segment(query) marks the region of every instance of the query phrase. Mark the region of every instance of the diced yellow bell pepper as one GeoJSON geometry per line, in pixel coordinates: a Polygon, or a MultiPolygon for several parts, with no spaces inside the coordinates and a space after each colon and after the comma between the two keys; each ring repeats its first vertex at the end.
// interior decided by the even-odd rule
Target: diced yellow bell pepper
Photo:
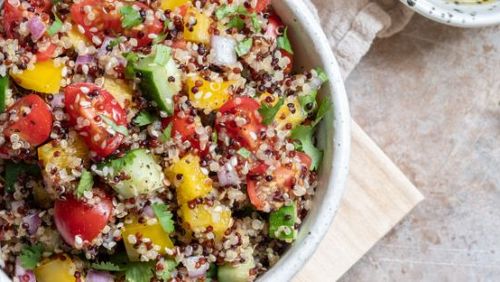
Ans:
{"type": "Polygon", "coordinates": [[[68,139],[58,143],[50,142],[38,148],[38,159],[42,167],[42,174],[46,182],[47,186],[52,186],[53,183],[64,184],[59,182],[66,180],[60,178],[60,170],[66,170],[66,175],[72,175],[71,170],[79,168],[82,164],[88,160],[89,151],[84,141],[74,132],[70,132],[68,139]],[[65,147],[60,143],[65,141],[65,147]],[[54,174],[54,170],[58,172],[54,174]]]}
{"type": "Polygon", "coordinates": [[[118,102],[123,109],[126,109],[130,107],[132,103],[132,98],[134,91],[124,80],[118,79],[109,78],[105,78],[104,81],[103,88],[109,92],[118,102]]]}
{"type": "Polygon", "coordinates": [[[76,280],[74,274],[76,270],[76,266],[68,255],[59,255],[65,257],[62,260],[60,257],[49,259],[42,261],[41,265],[35,268],[34,272],[37,282],[52,282],[56,281],[61,282],[75,282],[76,280]]]}
{"type": "Polygon", "coordinates": [[[166,174],[169,180],[173,183],[176,188],[177,196],[177,200],[179,204],[183,204],[198,198],[206,197],[212,191],[212,182],[210,178],[202,172],[200,165],[200,157],[190,154],[188,154],[174,164],[166,170],[166,174]]]}
{"type": "Polygon", "coordinates": [[[45,61],[35,63],[34,68],[32,69],[27,69],[22,72],[18,73],[10,73],[11,76],[17,84],[26,89],[32,90],[38,92],[48,94],[55,94],[59,92],[61,82],[62,78],[62,66],[55,66],[53,59],[45,61]]]}
{"type": "Polygon", "coordinates": [[[159,246],[158,254],[164,255],[166,253],[165,248],[169,248],[170,249],[174,247],[174,245],[171,240],[168,233],[164,231],[161,225],[157,222],[151,225],[138,223],[135,218],[132,223],[125,225],[122,231],[122,237],[125,245],[126,251],[128,256],[131,261],[140,261],[140,255],[136,248],[134,248],[134,244],[129,241],[128,237],[131,235],[135,236],[139,233],[142,237],[140,238],[146,238],[150,239],[153,244],[159,246]]]}
{"type": "Polygon", "coordinates": [[[193,106],[197,108],[212,111],[218,110],[222,105],[230,99],[230,95],[229,90],[233,83],[232,81],[216,82],[211,82],[203,79],[200,77],[197,76],[193,77],[188,77],[186,83],[187,91],[189,94],[189,98],[193,106]],[[197,88],[197,92],[195,94],[193,91],[194,86],[197,88]],[[197,81],[203,84],[200,86],[196,86],[197,81]]]}
{"type": "Polygon", "coordinates": [[[87,45],[90,45],[90,43],[86,37],[81,33],[78,30],[74,25],[73,28],[68,31],[67,34],[68,37],[73,47],[73,48],[77,49],[87,45]]]}
{"type": "Polygon", "coordinates": [[[210,37],[209,28],[211,24],[210,18],[196,9],[191,7],[187,11],[184,17],[184,38],[185,40],[208,45],[210,41],[210,37]],[[195,23],[192,26],[191,23],[195,23]]]}
{"type": "Polygon", "coordinates": [[[166,10],[174,10],[174,9],[183,5],[191,2],[191,0],[161,0],[161,4],[160,8],[165,11],[166,10]]]}
{"type": "Polygon", "coordinates": [[[204,232],[207,227],[211,226],[216,240],[221,240],[223,237],[226,230],[230,227],[232,222],[230,209],[223,205],[217,204],[211,207],[207,205],[198,205],[191,209],[188,204],[183,204],[180,209],[180,214],[187,229],[194,232],[204,232]]]}
{"type": "MultiPolygon", "coordinates": [[[[294,97],[286,97],[283,106],[281,106],[276,115],[275,118],[276,125],[278,129],[282,129],[286,127],[287,124],[290,124],[292,128],[304,122],[307,117],[302,108],[298,100],[298,98],[294,97]],[[288,104],[293,104],[295,111],[293,114],[288,104]]],[[[280,99],[275,95],[265,92],[259,98],[261,104],[264,103],[268,104],[270,106],[274,106],[280,99]],[[265,101],[267,97],[273,97],[273,102],[269,103],[265,101]]]]}

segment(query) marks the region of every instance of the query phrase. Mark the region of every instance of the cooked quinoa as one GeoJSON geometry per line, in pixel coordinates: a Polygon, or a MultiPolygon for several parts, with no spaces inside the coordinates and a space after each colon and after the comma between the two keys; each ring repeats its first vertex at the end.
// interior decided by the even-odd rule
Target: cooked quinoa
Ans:
{"type": "Polygon", "coordinates": [[[5,0],[1,11],[0,49],[0,267],[16,281],[252,281],[272,267],[295,239],[302,221],[311,207],[322,152],[314,146],[314,129],[329,109],[330,103],[317,97],[317,91],[327,78],[321,68],[297,72],[293,69],[293,49],[288,38],[288,30],[266,0],[167,0],[135,1],[95,0],[5,0]]]}

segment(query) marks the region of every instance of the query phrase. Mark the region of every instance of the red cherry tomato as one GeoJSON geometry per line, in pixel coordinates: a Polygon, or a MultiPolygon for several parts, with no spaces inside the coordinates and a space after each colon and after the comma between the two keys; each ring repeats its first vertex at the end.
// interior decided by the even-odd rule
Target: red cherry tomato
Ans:
{"type": "Polygon", "coordinates": [[[57,45],[51,43],[44,51],[38,51],[36,55],[37,59],[37,61],[45,61],[52,58],[57,47],[57,45]]]}
{"type": "Polygon", "coordinates": [[[78,200],[72,195],[67,195],[66,200],[56,200],[54,208],[54,218],[57,229],[66,243],[72,246],[75,246],[75,236],[80,236],[83,241],[90,242],[98,236],[109,221],[113,207],[111,199],[102,192],[98,190],[94,190],[94,200],[97,200],[96,203],[91,204],[78,200]]]}
{"type": "Polygon", "coordinates": [[[8,38],[13,38],[15,35],[14,28],[19,25],[23,18],[22,13],[23,13],[20,7],[15,7],[10,4],[9,1],[4,1],[3,9],[4,11],[3,24],[4,30],[8,38]]]}
{"type": "Polygon", "coordinates": [[[265,128],[262,122],[262,118],[258,110],[260,106],[258,102],[251,98],[247,97],[238,97],[232,99],[227,102],[219,109],[221,116],[216,124],[216,130],[218,131],[219,135],[226,134],[231,138],[242,146],[252,151],[256,150],[260,144],[259,136],[261,131],[265,128]],[[236,117],[245,119],[246,123],[243,125],[239,125],[235,122],[236,117]]]}
{"type": "Polygon", "coordinates": [[[68,113],[70,122],[84,139],[88,147],[100,157],[106,157],[113,153],[121,144],[124,137],[121,133],[115,132],[110,132],[113,127],[106,118],[110,120],[117,126],[126,126],[127,122],[126,113],[113,96],[108,92],[91,83],[77,83],[66,87],[64,91],[65,97],[65,111],[68,113]]]}
{"type": "Polygon", "coordinates": [[[261,197],[259,197],[257,187],[258,179],[265,176],[265,174],[268,168],[266,164],[261,163],[251,169],[247,175],[247,182],[246,180],[247,188],[247,193],[251,203],[254,205],[257,210],[262,210],[265,206],[265,200],[261,197]]]}
{"type": "Polygon", "coordinates": [[[8,124],[4,130],[3,133],[8,140],[13,134],[17,134],[20,138],[35,147],[45,142],[49,138],[52,128],[53,118],[49,107],[42,98],[35,94],[31,94],[21,98],[6,111],[11,112],[15,111],[18,119],[12,122],[9,118],[8,124]]]}
{"type": "Polygon", "coordinates": [[[196,125],[194,117],[187,114],[182,118],[180,118],[177,112],[172,116],[161,121],[164,128],[166,128],[172,122],[172,128],[171,135],[172,137],[180,135],[182,141],[190,141],[192,148],[196,149],[199,155],[202,156],[206,154],[209,146],[205,146],[202,150],[199,139],[196,134],[195,129],[197,125],[196,125]]]}
{"type": "Polygon", "coordinates": [[[93,42],[93,36],[97,36],[102,41],[106,33],[111,35],[122,31],[121,23],[121,16],[118,10],[116,10],[114,1],[85,0],[80,2],[76,3],[71,6],[71,18],[76,24],[82,26],[85,31],[85,34],[88,39],[93,42]],[[92,12],[94,20],[89,20],[88,16],[92,12]],[[91,7],[91,11],[86,11],[86,7],[91,7]]]}
{"type": "Polygon", "coordinates": [[[50,12],[52,5],[52,4],[51,0],[29,0],[30,3],[33,8],[38,12],[50,12]]]}
{"type": "Polygon", "coordinates": [[[256,4],[255,8],[251,9],[251,11],[259,13],[260,12],[262,12],[267,9],[267,8],[270,4],[271,0],[258,0],[256,4]]]}
{"type": "MultiPolygon", "coordinates": [[[[124,34],[130,37],[136,38],[138,43],[137,47],[143,47],[148,45],[154,40],[148,36],[151,34],[159,35],[162,31],[164,26],[162,22],[155,16],[152,22],[144,25],[144,27],[139,30],[134,28],[130,29],[125,29],[124,34]]],[[[143,11],[152,10],[148,6],[144,4],[139,2],[135,2],[134,5],[139,7],[143,11]]]]}

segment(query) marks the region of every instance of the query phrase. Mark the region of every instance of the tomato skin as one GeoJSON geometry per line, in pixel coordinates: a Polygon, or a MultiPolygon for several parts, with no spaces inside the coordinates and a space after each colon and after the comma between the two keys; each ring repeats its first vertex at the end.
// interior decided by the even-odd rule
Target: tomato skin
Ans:
{"type": "Polygon", "coordinates": [[[21,140],[23,140],[35,147],[45,142],[49,138],[52,128],[53,118],[49,107],[42,98],[35,94],[31,94],[21,98],[6,111],[9,112],[15,110],[18,115],[18,119],[15,121],[9,121],[9,125],[4,129],[3,133],[8,140],[12,134],[18,134],[21,140]],[[29,108],[29,113],[19,115],[25,108],[29,108]]]}
{"type": "Polygon", "coordinates": [[[98,36],[102,41],[106,33],[112,34],[121,32],[121,17],[118,11],[114,7],[114,1],[110,2],[95,0],[85,0],[81,2],[73,4],[70,9],[72,19],[76,24],[80,25],[84,28],[86,37],[92,42],[93,36],[98,36]],[[87,15],[84,11],[84,6],[89,6],[93,8],[92,11],[96,17],[93,21],[88,20],[87,15]],[[96,29],[95,31],[91,31],[92,27],[96,29]]]}
{"type": "Polygon", "coordinates": [[[268,168],[267,164],[261,163],[252,168],[247,175],[246,183],[247,185],[247,193],[249,198],[252,205],[254,205],[257,210],[262,210],[265,206],[264,200],[258,197],[257,192],[258,186],[257,188],[258,181],[254,178],[263,177],[266,172],[268,168]]]}
{"type": "Polygon", "coordinates": [[[8,38],[12,38],[15,36],[15,32],[13,32],[13,30],[22,20],[22,12],[20,8],[12,6],[9,2],[10,1],[4,1],[3,10],[4,8],[4,14],[3,23],[4,29],[8,38]]]}
{"type": "Polygon", "coordinates": [[[64,91],[65,99],[65,111],[68,113],[70,122],[84,139],[88,147],[100,157],[106,157],[113,153],[122,143],[124,136],[117,132],[113,134],[108,131],[109,125],[103,120],[101,116],[105,116],[113,121],[117,126],[127,126],[127,121],[126,112],[121,107],[115,98],[107,91],[91,83],[77,83],[66,87],[64,91]],[[88,88],[88,94],[82,92],[82,88],[88,88]],[[86,103],[90,105],[81,105],[86,103]],[[77,123],[80,118],[80,124],[77,123]]]}
{"type": "Polygon", "coordinates": [[[271,4],[271,0],[258,0],[256,4],[255,8],[251,9],[251,11],[258,13],[262,12],[267,9],[267,7],[271,4]]]}
{"type": "Polygon", "coordinates": [[[208,151],[208,146],[205,146],[205,148],[201,149],[201,145],[199,139],[196,134],[196,124],[193,117],[187,114],[185,114],[184,118],[180,118],[177,112],[172,116],[162,120],[162,125],[164,129],[172,122],[172,127],[171,136],[173,137],[180,134],[182,141],[190,141],[192,148],[196,149],[199,156],[204,156],[208,151]]]}
{"type": "Polygon", "coordinates": [[[36,55],[38,63],[39,62],[48,60],[52,58],[57,47],[57,45],[51,43],[47,48],[46,50],[42,51],[38,51],[36,55]]]}
{"type": "Polygon", "coordinates": [[[259,134],[265,127],[262,123],[262,118],[258,110],[260,107],[259,103],[254,99],[247,97],[237,97],[226,102],[219,110],[222,115],[222,118],[216,124],[216,129],[219,134],[224,131],[229,137],[240,143],[240,145],[254,152],[260,145],[259,134]],[[233,117],[228,120],[223,117],[227,115],[244,118],[248,122],[242,126],[237,125],[233,117]]]}
{"type": "Polygon", "coordinates": [[[94,204],[88,204],[75,198],[72,194],[68,194],[65,200],[56,200],[54,207],[54,218],[57,229],[66,243],[72,246],[75,246],[75,236],[78,235],[85,241],[91,242],[94,239],[99,235],[110,219],[113,207],[111,199],[100,190],[94,190],[94,197],[98,197],[100,200],[94,204]]]}
{"type": "MultiPolygon", "coordinates": [[[[152,43],[153,39],[149,38],[149,34],[154,34],[159,35],[163,30],[163,24],[155,15],[155,17],[152,23],[144,26],[141,30],[133,29],[128,30],[126,29],[124,30],[124,34],[137,39],[137,46],[138,48],[146,46],[152,43]]],[[[135,2],[134,5],[139,7],[142,10],[149,10],[150,8],[144,4],[139,2],[135,2]]]]}
{"type": "Polygon", "coordinates": [[[51,0],[29,0],[29,1],[31,5],[36,11],[40,13],[45,12],[50,12],[52,5],[52,4],[51,0]]]}

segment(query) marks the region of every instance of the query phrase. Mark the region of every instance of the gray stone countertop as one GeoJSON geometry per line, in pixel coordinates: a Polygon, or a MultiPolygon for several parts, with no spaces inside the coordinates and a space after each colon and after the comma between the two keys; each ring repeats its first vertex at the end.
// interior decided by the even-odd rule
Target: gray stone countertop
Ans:
{"type": "Polygon", "coordinates": [[[341,281],[500,281],[500,26],[473,30],[468,30],[440,25],[416,15],[408,26],[402,33],[390,38],[376,41],[372,49],[348,79],[346,85],[350,98],[353,117],[423,193],[426,199],[382,240],[343,277],[341,281]]]}

